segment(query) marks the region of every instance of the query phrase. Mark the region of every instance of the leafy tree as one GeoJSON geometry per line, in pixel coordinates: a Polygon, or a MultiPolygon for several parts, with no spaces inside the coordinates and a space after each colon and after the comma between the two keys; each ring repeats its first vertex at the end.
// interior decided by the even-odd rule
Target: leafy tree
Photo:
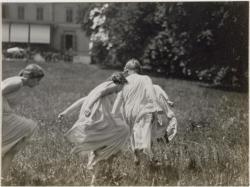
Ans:
{"type": "Polygon", "coordinates": [[[248,78],[247,76],[248,64],[248,2],[209,2],[195,3],[187,2],[183,3],[171,2],[157,2],[141,3],[111,3],[89,4],[88,9],[83,17],[82,21],[83,28],[92,39],[91,55],[96,63],[107,64],[118,64],[122,66],[129,58],[138,58],[144,65],[148,65],[154,71],[168,75],[200,80],[208,82],[217,85],[240,87],[246,87],[248,78]]]}

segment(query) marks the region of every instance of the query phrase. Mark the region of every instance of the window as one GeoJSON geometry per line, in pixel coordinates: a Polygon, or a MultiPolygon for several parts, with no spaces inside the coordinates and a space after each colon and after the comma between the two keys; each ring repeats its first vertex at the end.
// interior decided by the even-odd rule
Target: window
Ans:
{"type": "Polygon", "coordinates": [[[41,7],[37,7],[37,19],[38,21],[42,21],[43,19],[43,8],[41,7]]]}
{"type": "Polygon", "coordinates": [[[73,10],[71,8],[67,8],[69,9],[66,9],[66,22],[68,23],[72,23],[73,21],[73,10]]]}
{"type": "Polygon", "coordinates": [[[7,8],[8,8],[6,4],[2,4],[2,18],[5,19],[8,17],[8,12],[7,8]]]}
{"type": "Polygon", "coordinates": [[[19,20],[23,20],[24,18],[24,6],[18,6],[18,18],[19,20]]]}

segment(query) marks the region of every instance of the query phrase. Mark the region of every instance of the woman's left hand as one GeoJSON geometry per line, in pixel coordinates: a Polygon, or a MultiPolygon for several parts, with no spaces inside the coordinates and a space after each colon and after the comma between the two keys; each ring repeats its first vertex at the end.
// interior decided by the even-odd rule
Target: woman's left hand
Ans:
{"type": "Polygon", "coordinates": [[[169,111],[167,115],[167,117],[171,119],[172,118],[176,115],[171,111],[169,111]]]}
{"type": "Polygon", "coordinates": [[[174,106],[174,102],[170,101],[168,101],[168,103],[172,108],[174,106]]]}

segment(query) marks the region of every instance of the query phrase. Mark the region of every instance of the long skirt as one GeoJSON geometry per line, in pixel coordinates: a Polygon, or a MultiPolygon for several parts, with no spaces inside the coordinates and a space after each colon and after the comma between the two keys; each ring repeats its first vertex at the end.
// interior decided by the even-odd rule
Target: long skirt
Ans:
{"type": "Polygon", "coordinates": [[[37,127],[37,125],[34,121],[20,116],[14,113],[3,113],[2,130],[2,156],[3,156],[14,146],[20,141],[24,138],[29,138],[33,133],[37,127]]]}

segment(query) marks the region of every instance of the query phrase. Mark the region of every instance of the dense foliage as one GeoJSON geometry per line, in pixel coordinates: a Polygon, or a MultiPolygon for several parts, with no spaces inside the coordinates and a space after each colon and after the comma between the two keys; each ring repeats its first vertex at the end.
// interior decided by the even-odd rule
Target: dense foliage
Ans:
{"type": "Polygon", "coordinates": [[[107,65],[113,64],[123,65],[129,59],[133,57],[137,58],[143,63],[144,67],[152,71],[160,73],[164,75],[201,80],[212,84],[218,86],[240,88],[247,87],[248,73],[248,2],[213,2],[193,3],[187,2],[183,3],[171,2],[166,3],[161,2],[137,3],[132,3],[89,4],[82,12],[81,17],[83,28],[91,38],[91,50],[92,62],[107,65]]]}

